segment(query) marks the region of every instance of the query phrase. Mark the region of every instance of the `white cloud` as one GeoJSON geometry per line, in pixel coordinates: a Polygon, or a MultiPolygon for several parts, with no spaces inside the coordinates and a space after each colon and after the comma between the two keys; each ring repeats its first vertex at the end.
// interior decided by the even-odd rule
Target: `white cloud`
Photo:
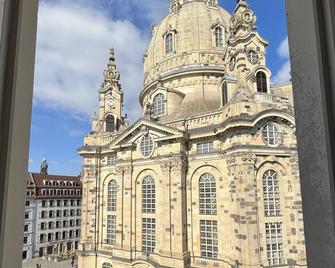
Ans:
{"type": "Polygon", "coordinates": [[[286,37],[280,44],[277,50],[277,53],[283,58],[284,58],[288,59],[289,57],[289,50],[288,37],[286,37]]]}
{"type": "Polygon", "coordinates": [[[38,21],[37,51],[34,93],[34,103],[54,109],[67,111],[75,116],[84,116],[88,118],[98,107],[98,90],[102,81],[102,74],[108,60],[108,54],[111,47],[115,48],[117,65],[121,73],[122,86],[125,93],[125,109],[132,118],[139,113],[138,95],[143,83],[143,68],[142,58],[149,41],[149,37],[133,24],[126,20],[113,20],[98,9],[67,2],[50,3],[44,1],[40,3],[38,21]]]}
{"type": "Polygon", "coordinates": [[[286,37],[280,44],[277,50],[278,55],[285,61],[282,65],[281,67],[275,75],[272,80],[273,83],[278,84],[282,83],[289,82],[291,78],[291,73],[290,75],[291,69],[290,60],[289,49],[288,38],[286,37]]]}

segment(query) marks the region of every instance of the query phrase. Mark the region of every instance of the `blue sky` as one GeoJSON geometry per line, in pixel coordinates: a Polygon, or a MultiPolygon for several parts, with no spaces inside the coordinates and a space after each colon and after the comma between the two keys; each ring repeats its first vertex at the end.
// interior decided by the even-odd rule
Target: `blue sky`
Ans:
{"type": "MultiPolygon", "coordinates": [[[[136,120],[142,114],[137,99],[142,86],[142,56],[146,49],[151,36],[151,25],[160,21],[167,13],[170,0],[40,0],[35,73],[33,109],[30,148],[29,171],[38,172],[41,159],[45,153],[49,161],[49,174],[57,174],[78,175],[81,170],[81,159],[77,154],[76,149],[82,145],[84,134],[90,131],[91,126],[90,117],[97,110],[98,102],[97,91],[102,81],[102,73],[107,63],[109,48],[115,48],[117,64],[121,73],[121,81],[125,96],[125,107],[124,112],[129,114],[131,121],[136,120]]],[[[258,18],[257,22],[258,30],[262,36],[270,42],[267,52],[267,63],[273,74],[272,81],[277,83],[289,81],[289,64],[284,0],[271,1],[267,0],[248,1],[258,18]]],[[[231,13],[236,5],[236,0],[222,0],[219,4],[231,13]]]]}

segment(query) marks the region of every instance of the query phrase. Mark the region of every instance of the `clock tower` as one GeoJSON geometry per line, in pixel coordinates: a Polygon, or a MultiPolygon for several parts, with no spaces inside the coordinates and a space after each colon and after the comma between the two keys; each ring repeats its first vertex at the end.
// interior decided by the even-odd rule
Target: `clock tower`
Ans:
{"type": "Polygon", "coordinates": [[[95,118],[95,128],[93,125],[93,129],[97,132],[101,132],[112,133],[117,132],[125,125],[124,120],[126,119],[122,117],[123,101],[123,93],[121,88],[120,79],[120,74],[116,67],[114,49],[111,49],[110,52],[109,61],[107,67],[104,72],[104,80],[99,91],[99,117],[95,118]]]}

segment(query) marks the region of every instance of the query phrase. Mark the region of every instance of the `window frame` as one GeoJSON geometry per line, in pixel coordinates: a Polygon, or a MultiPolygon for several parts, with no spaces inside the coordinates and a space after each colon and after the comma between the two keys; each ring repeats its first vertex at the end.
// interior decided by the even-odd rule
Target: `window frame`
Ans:
{"type": "Polygon", "coordinates": [[[143,135],[140,140],[139,144],[139,148],[141,153],[144,158],[149,158],[153,155],[155,148],[155,143],[153,138],[151,134],[148,133],[148,134],[143,135]]]}
{"type": "Polygon", "coordinates": [[[142,180],[142,199],[141,197],[142,203],[142,213],[151,214],[157,213],[156,212],[156,183],[154,178],[150,175],[146,175],[142,180]]]}
{"type": "Polygon", "coordinates": [[[200,254],[201,258],[214,260],[218,259],[218,252],[219,242],[218,233],[219,235],[218,228],[218,224],[217,220],[200,220],[199,229],[200,233],[199,237],[200,243],[200,254]],[[217,229],[215,233],[215,230],[212,229],[217,229]],[[209,249],[212,248],[212,250],[209,249]]]}
{"type": "Polygon", "coordinates": [[[152,99],[153,109],[153,116],[154,118],[158,118],[166,115],[167,114],[166,109],[166,97],[163,93],[159,92],[160,93],[155,94],[152,99]],[[157,99],[160,98],[159,100],[157,99]]]}
{"type": "Polygon", "coordinates": [[[217,215],[217,185],[215,176],[209,173],[204,173],[206,174],[201,175],[198,182],[199,196],[199,214],[202,215],[217,215]],[[207,197],[207,194],[211,195],[209,196],[211,197],[207,197]]]}
{"type": "Polygon", "coordinates": [[[214,152],[214,142],[212,141],[208,141],[204,142],[200,142],[196,144],[196,145],[197,154],[201,154],[200,155],[204,154],[208,154],[214,152]]]}
{"type": "Polygon", "coordinates": [[[109,113],[105,115],[105,132],[107,133],[111,133],[116,132],[116,118],[114,114],[110,113],[109,113]]]}
{"type": "Polygon", "coordinates": [[[107,211],[113,212],[117,211],[117,199],[118,185],[116,180],[115,179],[111,179],[113,180],[110,180],[107,186],[107,211]]]}
{"type": "Polygon", "coordinates": [[[170,55],[175,52],[175,43],[174,45],[175,40],[174,33],[171,31],[170,31],[166,33],[164,37],[164,49],[165,55],[170,55]]]}
{"type": "Polygon", "coordinates": [[[262,178],[263,193],[264,213],[265,217],[275,217],[282,216],[281,205],[280,184],[279,176],[277,172],[271,169],[268,169],[263,173],[262,178]]]}
{"type": "Polygon", "coordinates": [[[153,253],[155,252],[156,242],[156,219],[154,218],[142,218],[142,251],[146,253],[153,253]]]}
{"type": "Polygon", "coordinates": [[[262,70],[258,70],[255,75],[256,87],[257,93],[265,94],[269,93],[268,84],[268,77],[266,73],[262,70]]]}

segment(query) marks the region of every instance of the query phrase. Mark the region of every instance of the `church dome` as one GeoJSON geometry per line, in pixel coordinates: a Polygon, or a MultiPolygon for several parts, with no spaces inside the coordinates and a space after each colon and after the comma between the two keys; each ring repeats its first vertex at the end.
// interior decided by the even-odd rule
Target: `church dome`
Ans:
{"type": "MultiPolygon", "coordinates": [[[[195,66],[207,63],[205,59],[201,59],[201,52],[213,51],[217,54],[222,54],[225,48],[225,38],[227,38],[229,28],[230,14],[218,5],[216,0],[172,0],[171,2],[169,15],[157,26],[153,26],[153,36],[148,49],[144,57],[144,69],[145,73],[144,82],[145,86],[149,85],[154,79],[169,71],[182,68],[186,66],[195,66]],[[222,44],[215,44],[215,29],[218,25],[222,30],[222,44]],[[166,48],[168,37],[171,41],[170,48],[166,48]]],[[[212,64],[223,64],[222,60],[216,58],[212,64]]]]}
{"type": "Polygon", "coordinates": [[[220,88],[223,78],[226,73],[226,56],[228,49],[227,43],[230,36],[229,32],[231,15],[218,5],[218,0],[171,0],[169,13],[160,24],[152,28],[152,39],[144,56],[144,87],[139,98],[144,111],[148,114],[148,108],[153,107],[153,115],[159,121],[175,120],[194,115],[201,114],[215,110],[222,106],[220,94],[220,88]]]}

